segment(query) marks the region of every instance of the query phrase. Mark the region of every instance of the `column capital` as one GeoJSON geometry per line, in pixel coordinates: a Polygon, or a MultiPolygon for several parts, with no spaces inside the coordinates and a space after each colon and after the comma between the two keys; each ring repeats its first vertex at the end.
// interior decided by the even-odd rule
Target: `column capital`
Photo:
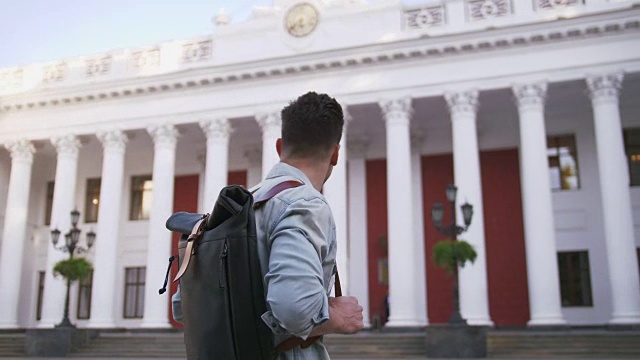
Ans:
{"type": "Polygon", "coordinates": [[[281,126],[281,115],[279,111],[275,111],[271,112],[265,113],[260,113],[255,116],[256,120],[258,123],[263,133],[268,131],[274,128],[281,126]]]}
{"type": "Polygon", "coordinates": [[[122,131],[117,129],[102,131],[96,133],[96,136],[101,143],[104,150],[110,150],[124,152],[128,138],[126,134],[122,131]]]}
{"type": "Polygon", "coordinates": [[[147,131],[152,138],[156,146],[169,147],[175,147],[179,136],[179,132],[173,125],[169,124],[162,125],[154,125],[147,128],[147,131]]]}
{"type": "Polygon", "coordinates": [[[344,127],[345,131],[347,129],[348,125],[353,119],[348,109],[348,105],[341,105],[342,109],[343,116],[344,122],[344,127]]]}
{"type": "Polygon", "coordinates": [[[233,130],[227,118],[215,118],[211,119],[204,119],[199,121],[200,126],[207,139],[228,139],[233,130]]]}
{"type": "Polygon", "coordinates": [[[622,72],[616,72],[607,74],[591,76],[587,77],[586,81],[588,89],[588,93],[592,101],[597,102],[618,102],[618,97],[624,76],[622,72]]]}
{"type": "Polygon", "coordinates": [[[379,105],[383,114],[383,118],[388,125],[394,125],[398,124],[409,125],[413,111],[411,103],[412,99],[409,97],[405,97],[401,98],[380,100],[379,105]]]}
{"type": "Polygon", "coordinates": [[[514,85],[512,88],[516,103],[519,108],[537,108],[542,109],[546,98],[547,83],[543,83],[521,84],[514,85]]]}
{"type": "Polygon", "coordinates": [[[470,90],[466,91],[452,93],[447,93],[444,95],[450,112],[452,115],[458,113],[473,113],[477,112],[479,91],[477,90],[470,90]]]}
{"type": "Polygon", "coordinates": [[[56,136],[52,137],[51,140],[52,145],[55,147],[58,154],[59,155],[77,156],[82,143],[80,141],[75,135],[69,134],[68,135],[56,136]]]}
{"type": "Polygon", "coordinates": [[[35,152],[35,148],[33,144],[27,139],[22,138],[14,141],[9,141],[4,145],[10,153],[12,161],[19,161],[28,163],[32,163],[33,159],[33,155],[35,152]]]}

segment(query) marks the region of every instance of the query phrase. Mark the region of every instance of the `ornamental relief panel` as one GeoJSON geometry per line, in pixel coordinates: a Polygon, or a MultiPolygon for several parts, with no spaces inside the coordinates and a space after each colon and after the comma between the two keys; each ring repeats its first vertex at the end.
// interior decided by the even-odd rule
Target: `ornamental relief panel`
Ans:
{"type": "Polygon", "coordinates": [[[582,0],[537,0],[536,5],[538,9],[547,10],[561,9],[564,8],[583,4],[582,0]]]}
{"type": "Polygon", "coordinates": [[[445,24],[445,13],[444,6],[440,5],[437,6],[427,7],[419,9],[404,11],[404,24],[406,29],[421,29],[446,25],[445,24]]]}
{"type": "Polygon", "coordinates": [[[510,0],[472,0],[466,2],[468,18],[469,21],[478,21],[511,15],[513,12],[512,6],[510,0]]]}
{"type": "Polygon", "coordinates": [[[88,59],[85,62],[85,73],[86,77],[95,77],[99,76],[106,75],[111,71],[112,57],[110,56],[103,56],[105,57],[88,59]]]}
{"type": "Polygon", "coordinates": [[[140,70],[145,70],[153,68],[157,68],[160,64],[160,51],[158,47],[151,49],[133,52],[131,57],[132,61],[132,65],[135,69],[140,70]]]}
{"type": "Polygon", "coordinates": [[[43,67],[43,82],[48,83],[52,83],[59,82],[65,79],[67,72],[68,67],[66,63],[60,63],[58,64],[50,65],[43,67]]]}
{"type": "Polygon", "coordinates": [[[190,42],[183,44],[182,49],[182,63],[190,63],[210,59],[212,52],[212,41],[210,40],[202,41],[190,42]]]}
{"type": "Polygon", "coordinates": [[[20,68],[21,69],[16,69],[0,71],[0,91],[5,90],[11,90],[20,88],[22,86],[23,74],[24,70],[20,68]]]}

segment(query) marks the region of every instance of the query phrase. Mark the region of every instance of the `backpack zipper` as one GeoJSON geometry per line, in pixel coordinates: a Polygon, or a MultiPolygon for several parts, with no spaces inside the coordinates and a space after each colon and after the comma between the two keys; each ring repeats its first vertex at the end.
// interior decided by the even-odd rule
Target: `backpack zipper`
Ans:
{"type": "Polygon", "coordinates": [[[228,246],[226,241],[225,241],[222,252],[220,256],[221,261],[220,262],[220,270],[219,287],[221,288],[225,288],[226,278],[226,268],[228,253],[228,246]]]}

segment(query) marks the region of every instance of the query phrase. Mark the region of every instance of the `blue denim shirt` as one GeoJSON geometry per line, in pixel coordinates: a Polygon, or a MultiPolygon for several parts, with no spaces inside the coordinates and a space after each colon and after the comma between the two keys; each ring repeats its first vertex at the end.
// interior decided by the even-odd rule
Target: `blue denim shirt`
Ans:
{"type": "MultiPolygon", "coordinates": [[[[301,182],[302,186],[286,190],[275,196],[256,212],[259,257],[264,280],[268,311],[261,317],[275,334],[275,345],[293,335],[306,339],[314,328],[329,319],[328,297],[333,285],[333,279],[336,269],[336,232],[334,219],[329,205],[323,195],[313,187],[306,175],[296,168],[284,163],[278,163],[270,171],[255,195],[257,197],[283,181],[295,179],[301,182]]],[[[280,355],[279,359],[330,359],[321,339],[306,349],[297,348],[280,355]]]]}
{"type": "MultiPolygon", "coordinates": [[[[256,197],[284,181],[296,179],[304,185],[283,191],[267,202],[255,213],[257,226],[259,259],[263,276],[267,307],[267,311],[261,318],[274,331],[274,346],[293,335],[306,339],[314,328],[329,319],[328,297],[332,288],[336,269],[336,232],[334,219],[329,205],[323,195],[313,187],[306,175],[296,168],[284,163],[278,163],[272,169],[255,193],[256,197]]],[[[330,359],[323,342],[319,340],[311,346],[305,349],[298,347],[279,355],[278,360],[303,360],[330,359]]],[[[174,318],[178,321],[181,317],[179,290],[172,298],[174,318]]]]}

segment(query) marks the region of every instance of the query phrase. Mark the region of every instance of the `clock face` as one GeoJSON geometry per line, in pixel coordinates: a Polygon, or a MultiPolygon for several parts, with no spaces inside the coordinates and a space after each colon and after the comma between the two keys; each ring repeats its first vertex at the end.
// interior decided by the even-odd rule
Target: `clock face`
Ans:
{"type": "Polygon", "coordinates": [[[319,15],[315,7],[308,3],[301,3],[292,7],[287,13],[285,17],[285,27],[290,34],[296,37],[302,37],[311,33],[317,26],[319,15]]]}

